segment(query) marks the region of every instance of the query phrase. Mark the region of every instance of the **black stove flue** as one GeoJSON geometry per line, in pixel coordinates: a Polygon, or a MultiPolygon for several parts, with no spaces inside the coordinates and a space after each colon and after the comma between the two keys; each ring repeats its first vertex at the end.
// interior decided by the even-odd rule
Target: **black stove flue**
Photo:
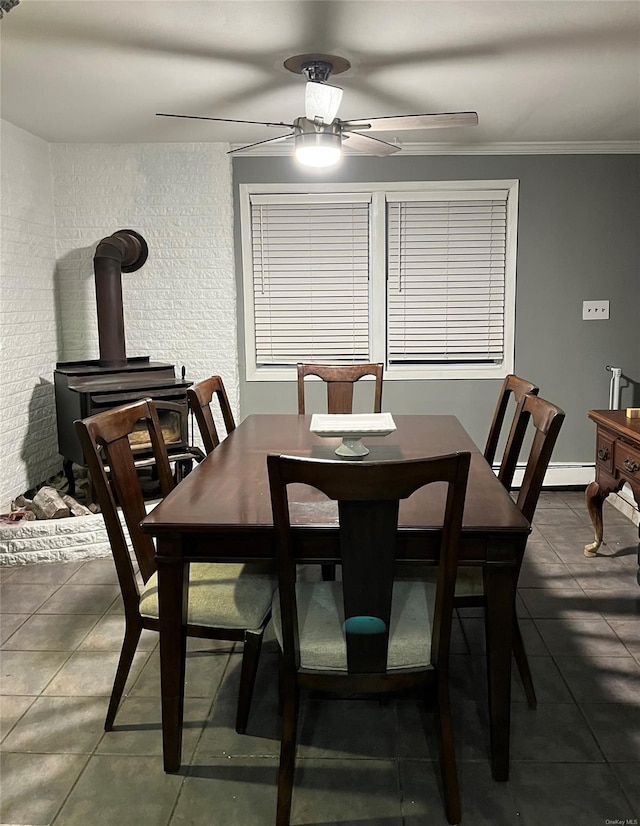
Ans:
{"type": "MultiPolygon", "coordinates": [[[[54,380],[59,451],[64,460],[65,473],[73,486],[72,464],[85,465],[84,456],[73,425],[74,421],[117,406],[145,398],[152,398],[156,403],[170,458],[191,464],[191,459],[201,455],[198,449],[188,447],[188,409],[186,391],[192,382],[176,377],[174,365],[150,361],[148,356],[128,358],[126,354],[123,313],[121,272],[134,272],[145,263],[148,253],[147,243],[136,231],[126,229],[118,231],[98,244],[94,258],[94,266],[100,359],[58,363],[54,372],[54,380]]],[[[151,453],[150,443],[142,439],[133,446],[140,464],[145,464],[151,453]]]]}

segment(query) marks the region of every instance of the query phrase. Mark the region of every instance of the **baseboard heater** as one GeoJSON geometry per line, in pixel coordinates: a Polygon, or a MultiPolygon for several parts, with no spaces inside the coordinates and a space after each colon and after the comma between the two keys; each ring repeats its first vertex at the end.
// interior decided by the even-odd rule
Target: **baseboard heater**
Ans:
{"type": "MultiPolygon", "coordinates": [[[[548,488],[579,487],[585,488],[595,477],[595,467],[593,463],[552,463],[548,466],[544,480],[543,487],[548,488]]],[[[514,477],[513,487],[517,488],[521,485],[526,466],[523,462],[517,465],[514,477]]]]}

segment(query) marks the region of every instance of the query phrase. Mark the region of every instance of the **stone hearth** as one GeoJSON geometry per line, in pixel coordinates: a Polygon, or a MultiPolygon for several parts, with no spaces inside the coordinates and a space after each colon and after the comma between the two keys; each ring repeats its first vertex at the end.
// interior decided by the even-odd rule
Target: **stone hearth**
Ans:
{"type": "Polygon", "coordinates": [[[37,562],[51,562],[68,561],[107,556],[111,553],[102,513],[90,516],[30,521],[22,521],[12,525],[0,525],[0,566],[19,565],[37,562]]]}

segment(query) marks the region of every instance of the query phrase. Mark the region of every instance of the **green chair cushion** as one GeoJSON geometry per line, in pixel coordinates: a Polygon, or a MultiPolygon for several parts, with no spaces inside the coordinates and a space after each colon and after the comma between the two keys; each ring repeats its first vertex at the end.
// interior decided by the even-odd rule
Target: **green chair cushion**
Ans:
{"type": "MultiPolygon", "coordinates": [[[[345,620],[342,587],[342,582],[297,583],[298,623],[301,667],[314,670],[347,671],[346,639],[343,624],[345,620]]],[[[391,670],[420,667],[431,667],[431,640],[435,593],[435,584],[417,580],[394,582],[391,621],[387,668],[391,670]]],[[[273,619],[276,636],[282,648],[282,634],[279,593],[275,593],[273,607],[273,619]]]]}
{"type": "Polygon", "coordinates": [[[455,592],[456,597],[476,596],[481,597],[484,595],[483,570],[481,567],[473,566],[459,566],[457,573],[455,592]]]}
{"type": "MultiPolygon", "coordinates": [[[[455,597],[480,597],[484,596],[483,571],[480,566],[459,566],[457,573],[455,591],[455,597]]],[[[404,580],[421,580],[436,584],[437,570],[435,566],[419,566],[401,565],[396,568],[396,576],[404,580]]]]}
{"type": "MultiPolygon", "coordinates": [[[[258,573],[253,565],[210,563],[192,563],[190,567],[188,613],[188,623],[216,628],[235,628],[259,631],[270,608],[276,584],[276,577],[268,573],[258,573]]],[[[158,618],[157,574],[155,572],[142,589],[139,606],[142,616],[158,618]]]]}

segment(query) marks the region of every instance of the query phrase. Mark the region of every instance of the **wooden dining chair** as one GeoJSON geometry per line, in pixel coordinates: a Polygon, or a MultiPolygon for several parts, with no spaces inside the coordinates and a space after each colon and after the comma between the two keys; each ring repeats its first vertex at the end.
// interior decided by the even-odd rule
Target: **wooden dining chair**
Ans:
{"type": "Polygon", "coordinates": [[[345,365],[330,365],[297,363],[298,414],[305,414],[305,376],[316,376],[322,379],[327,385],[327,413],[332,414],[352,414],[354,385],[359,380],[365,376],[371,375],[375,377],[373,412],[380,413],[383,381],[383,363],[364,363],[345,365]]]}
{"type": "Polygon", "coordinates": [[[293,786],[299,698],[300,689],[384,695],[418,686],[435,688],[435,703],[446,814],[450,823],[460,822],[460,805],[449,694],[448,667],[457,558],[470,457],[468,452],[432,458],[379,463],[351,463],[272,455],[267,457],[274,526],[279,588],[273,608],[275,634],[280,647],[282,726],[276,825],[289,825],[293,786]],[[341,582],[296,582],[295,527],[291,528],[287,486],[300,483],[317,489],[338,503],[341,582]],[[399,501],[435,481],[448,484],[439,556],[437,583],[394,580],[399,501]]]}
{"type": "MultiPolygon", "coordinates": [[[[522,482],[517,497],[517,505],[527,520],[532,523],[546,472],[565,416],[559,407],[536,395],[526,394],[523,399],[516,428],[512,430],[511,436],[505,450],[505,458],[515,468],[522,446],[526,432],[529,427],[533,429],[533,437],[522,482]]],[[[459,570],[456,584],[455,601],[457,608],[474,607],[485,607],[483,569],[469,566],[462,566],[459,570]]],[[[513,651],[529,706],[534,709],[538,704],[516,612],[514,606],[513,621],[513,651]]]]}
{"type": "Polygon", "coordinates": [[[211,452],[219,445],[220,441],[211,406],[214,395],[217,400],[227,433],[227,434],[234,430],[236,426],[222,378],[218,375],[214,375],[191,386],[187,391],[187,396],[189,407],[195,417],[205,449],[207,454],[211,452]]]}
{"type": "MultiPolygon", "coordinates": [[[[152,445],[162,497],[175,487],[155,405],[150,398],[109,410],[74,422],[104,519],[124,603],[125,633],[104,728],[108,731],[112,728],[142,629],[159,630],[158,591],[153,538],[141,532],[139,524],[146,514],[142,489],[134,464],[134,455],[129,436],[145,427],[152,445]],[[120,515],[122,511],[143,585],[139,586],[120,515]]],[[[187,635],[195,637],[244,642],[236,728],[241,733],[246,729],[265,626],[270,619],[272,596],[276,586],[275,575],[243,564],[191,563],[189,577],[187,635]]]]}
{"type": "Polygon", "coordinates": [[[521,410],[526,394],[537,395],[539,391],[538,387],[527,380],[510,373],[504,380],[498,398],[483,455],[489,464],[493,466],[504,422],[509,404],[513,400],[514,410],[509,433],[498,473],[498,477],[507,489],[511,489],[517,456],[513,452],[509,453],[507,446],[511,440],[522,443],[522,434],[517,431],[518,427],[522,428],[521,410]]]}
{"type": "MultiPolygon", "coordinates": [[[[353,407],[354,384],[365,376],[375,376],[375,383],[373,405],[373,413],[381,413],[381,405],[383,374],[383,363],[362,363],[347,365],[330,365],[303,363],[297,363],[298,414],[305,414],[305,376],[316,376],[320,378],[326,383],[327,391],[327,413],[332,414],[351,414],[353,407]]],[[[335,580],[335,565],[326,563],[321,566],[322,575],[325,580],[335,580]]]]}

